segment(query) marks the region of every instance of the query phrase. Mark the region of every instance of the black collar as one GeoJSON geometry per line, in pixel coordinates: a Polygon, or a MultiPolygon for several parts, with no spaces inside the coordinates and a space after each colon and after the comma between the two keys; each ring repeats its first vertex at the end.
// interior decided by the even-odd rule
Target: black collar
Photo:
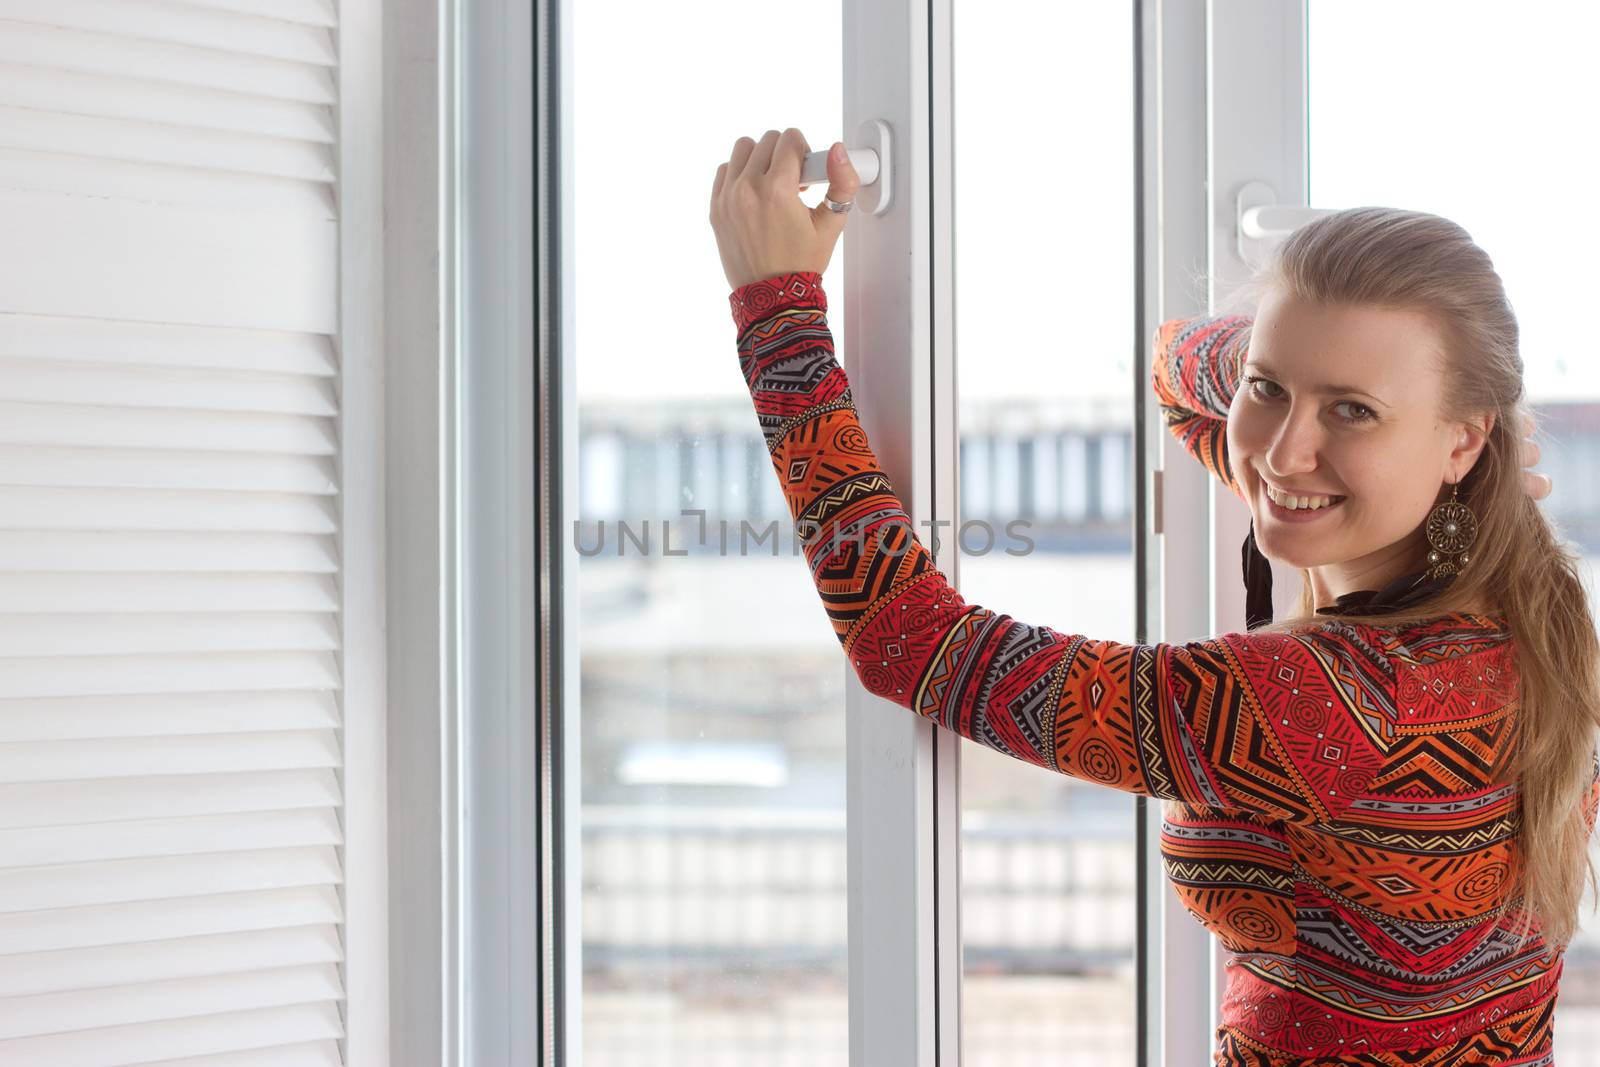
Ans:
{"type": "MultiPolygon", "coordinates": [[[[1355,590],[1339,596],[1333,604],[1315,610],[1319,616],[1338,616],[1359,612],[1365,614],[1384,614],[1422,601],[1445,589],[1455,577],[1449,574],[1429,581],[1425,569],[1397,577],[1378,590],[1355,590]]],[[[1253,523],[1242,547],[1242,564],[1246,595],[1246,619],[1249,630],[1272,622],[1273,616],[1271,564],[1255,544],[1253,523]]]]}
{"type": "Polygon", "coordinates": [[[1425,569],[1397,577],[1377,590],[1355,590],[1337,597],[1333,604],[1315,610],[1318,615],[1342,615],[1358,612],[1368,614],[1384,614],[1427,599],[1446,588],[1453,580],[1454,575],[1445,575],[1428,581],[1425,569]]]}

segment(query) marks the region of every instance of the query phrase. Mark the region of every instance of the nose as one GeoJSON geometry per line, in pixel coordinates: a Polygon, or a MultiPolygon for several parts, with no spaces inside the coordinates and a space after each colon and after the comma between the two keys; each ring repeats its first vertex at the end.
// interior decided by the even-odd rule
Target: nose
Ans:
{"type": "Polygon", "coordinates": [[[1264,457],[1270,474],[1276,478],[1287,479],[1297,474],[1314,471],[1318,465],[1318,454],[1321,443],[1321,428],[1317,420],[1317,412],[1309,407],[1297,411],[1291,410],[1277,426],[1264,457]]]}

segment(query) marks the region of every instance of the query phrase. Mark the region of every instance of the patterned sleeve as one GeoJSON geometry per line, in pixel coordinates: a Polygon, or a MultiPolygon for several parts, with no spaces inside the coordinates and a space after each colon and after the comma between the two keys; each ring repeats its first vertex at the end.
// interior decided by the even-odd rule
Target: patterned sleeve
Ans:
{"type": "Polygon", "coordinates": [[[866,689],[985,746],[1038,766],[1123,790],[1203,806],[1242,809],[1307,824],[1333,818],[1368,787],[1384,759],[1376,709],[1392,705],[1395,681],[1385,659],[1351,627],[1342,639],[1323,629],[1295,635],[1242,633],[1186,644],[1129,645],[1058,631],[966,602],[934,565],[873,453],[858,418],[845,372],[835,358],[820,273],[793,271],[742,286],[731,293],[741,369],[827,618],[866,689]]]}
{"type": "Polygon", "coordinates": [[[1248,347],[1251,319],[1243,315],[1170,319],[1158,326],[1153,343],[1152,382],[1168,428],[1190,453],[1236,494],[1241,492],[1232,475],[1227,453],[1226,426],[1228,411],[1237,388],[1248,347]]]}

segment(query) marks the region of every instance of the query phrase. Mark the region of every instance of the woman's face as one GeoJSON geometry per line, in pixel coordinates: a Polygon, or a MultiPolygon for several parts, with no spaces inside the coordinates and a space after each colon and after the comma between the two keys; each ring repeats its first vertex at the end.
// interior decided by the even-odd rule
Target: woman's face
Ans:
{"type": "Polygon", "coordinates": [[[1485,440],[1478,430],[1440,420],[1444,358],[1443,340],[1422,312],[1353,305],[1320,306],[1273,289],[1258,308],[1239,386],[1229,412],[1227,434],[1231,465],[1253,515],[1258,545],[1265,556],[1297,567],[1329,568],[1345,580],[1332,582],[1334,593],[1378,584],[1420,566],[1427,547],[1420,530],[1444,483],[1458,481],[1470,468],[1485,440]]]}

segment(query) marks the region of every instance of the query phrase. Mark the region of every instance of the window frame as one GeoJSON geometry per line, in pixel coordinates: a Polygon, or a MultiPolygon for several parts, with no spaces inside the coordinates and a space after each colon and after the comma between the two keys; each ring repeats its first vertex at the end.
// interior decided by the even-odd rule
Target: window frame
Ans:
{"type": "Polygon", "coordinates": [[[384,599],[386,630],[387,871],[389,1056],[351,1062],[455,1066],[460,1064],[460,905],[453,891],[459,880],[459,785],[458,610],[454,536],[459,526],[455,494],[455,302],[453,174],[447,163],[456,157],[454,115],[455,0],[395,0],[382,6],[382,225],[374,239],[382,254],[383,339],[380,365],[383,415],[384,599]]]}
{"type": "MultiPolygon", "coordinates": [[[[1228,294],[1249,278],[1253,267],[1240,255],[1240,190],[1260,182],[1274,190],[1278,205],[1305,208],[1308,204],[1309,163],[1306,0],[1283,4],[1277,0],[1208,0],[1207,187],[1209,191],[1208,303],[1215,309],[1225,304],[1228,294]]],[[[1230,491],[1218,485],[1213,487],[1212,527],[1215,540],[1211,634],[1245,629],[1244,588],[1240,579],[1239,548],[1250,528],[1249,508],[1230,491]]],[[[1275,615],[1282,616],[1294,604],[1302,580],[1299,570],[1273,561],[1275,615]]]]}
{"type": "MultiPolygon", "coordinates": [[[[551,988],[553,1011],[561,1012],[568,990],[554,987],[560,954],[581,938],[581,927],[563,922],[582,866],[576,858],[563,862],[558,847],[580,847],[575,798],[568,833],[558,834],[550,821],[563,811],[551,793],[561,766],[580,766],[576,750],[555,755],[557,718],[537,711],[562,706],[545,687],[555,678],[573,681],[565,700],[576,701],[577,648],[560,637],[577,610],[576,583],[564,581],[573,547],[544,516],[576,513],[576,418],[567,337],[551,307],[570,300],[571,239],[545,231],[560,183],[535,163],[553,126],[547,108],[572,94],[544,83],[553,31],[570,36],[569,24],[551,26],[546,6],[465,4],[453,0],[457,148],[452,157],[457,271],[455,445],[459,449],[457,530],[453,534],[460,585],[458,675],[460,767],[457,788],[460,869],[455,880],[459,927],[458,1047],[464,1064],[501,1065],[576,1062],[562,1045],[566,1030],[546,1027],[553,1015],[526,1010],[551,988]],[[565,256],[561,269],[551,270],[542,255],[565,256]],[[538,612],[546,597],[555,597],[560,611],[538,612]],[[548,462],[563,474],[555,480],[539,476],[548,462]],[[559,892],[551,877],[559,870],[571,881],[559,892]],[[569,497],[553,507],[552,492],[569,497]]],[[[551,165],[566,168],[569,153],[558,152],[551,165]]],[[[581,985],[581,969],[573,971],[573,996],[581,985]]]]}
{"type": "Polygon", "coordinates": [[[339,484],[341,605],[339,663],[343,693],[341,797],[344,1012],[344,1035],[339,1043],[346,1063],[364,1066],[390,1063],[389,868],[386,839],[390,816],[386,777],[387,655],[385,645],[385,436],[381,353],[384,333],[383,192],[384,172],[382,6],[377,0],[343,0],[338,9],[338,181],[340,456],[339,484]]]}
{"type": "MultiPolygon", "coordinates": [[[[1139,468],[1150,471],[1138,542],[1145,585],[1139,608],[1140,640],[1185,641],[1211,636],[1213,591],[1219,540],[1213,533],[1213,517],[1223,490],[1166,430],[1150,385],[1150,340],[1162,320],[1207,312],[1208,295],[1193,284],[1196,270],[1209,265],[1207,185],[1210,3],[1139,0],[1140,38],[1140,251],[1142,260],[1135,389],[1141,411],[1139,468]],[[1178,515],[1204,516],[1202,523],[1184,525],[1181,537],[1166,536],[1178,515]]],[[[1141,1066],[1193,1064],[1198,1049],[1209,1056],[1219,1004],[1212,978],[1217,969],[1215,940],[1187,911],[1165,877],[1160,854],[1162,803],[1140,800],[1141,986],[1141,1066]]]]}
{"type": "MultiPolygon", "coordinates": [[[[863,426],[915,529],[955,529],[958,518],[953,292],[952,0],[886,5],[865,0],[843,0],[843,130],[850,141],[862,123],[881,118],[893,132],[894,210],[882,216],[859,214],[839,252],[849,263],[844,286],[833,295],[844,300],[846,328],[836,340],[863,426]]],[[[845,678],[850,1062],[955,1067],[960,1058],[959,747],[961,738],[870,695],[843,660],[845,678]]],[[[956,538],[922,539],[940,570],[958,581],[956,538]]]]}

